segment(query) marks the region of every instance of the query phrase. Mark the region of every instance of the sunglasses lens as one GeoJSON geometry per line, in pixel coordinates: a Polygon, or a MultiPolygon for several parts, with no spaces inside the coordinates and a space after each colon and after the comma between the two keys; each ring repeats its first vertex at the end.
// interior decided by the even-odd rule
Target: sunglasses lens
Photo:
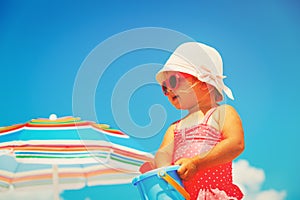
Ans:
{"type": "Polygon", "coordinates": [[[177,84],[177,79],[175,75],[171,75],[173,76],[170,76],[169,80],[169,84],[171,88],[172,89],[176,88],[177,84]]]}

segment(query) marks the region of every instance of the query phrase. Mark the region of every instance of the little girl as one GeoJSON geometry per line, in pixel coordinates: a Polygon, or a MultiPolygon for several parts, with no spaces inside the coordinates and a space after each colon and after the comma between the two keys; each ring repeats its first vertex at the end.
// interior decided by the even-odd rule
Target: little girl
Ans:
{"type": "MultiPolygon", "coordinates": [[[[188,115],[182,119],[172,124],[167,130],[163,140],[155,156],[155,161],[151,164],[153,168],[157,168],[173,164],[180,165],[178,173],[183,182],[185,189],[189,193],[192,200],[238,200],[242,199],[243,195],[239,188],[232,183],[232,160],[236,158],[244,149],[244,140],[242,124],[239,115],[233,107],[225,104],[221,105],[217,104],[224,99],[223,92],[230,98],[233,99],[231,91],[223,82],[223,66],[221,57],[217,51],[213,48],[203,44],[195,42],[181,44],[170,57],[163,68],[159,71],[156,77],[157,81],[161,84],[163,92],[176,109],[188,110],[188,115]]],[[[141,171],[145,172],[147,164],[141,167],[141,171]]]]}

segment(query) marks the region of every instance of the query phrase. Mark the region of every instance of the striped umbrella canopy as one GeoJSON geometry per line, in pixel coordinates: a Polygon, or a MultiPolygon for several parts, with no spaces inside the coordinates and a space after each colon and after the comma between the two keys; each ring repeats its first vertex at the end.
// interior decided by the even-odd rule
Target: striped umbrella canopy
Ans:
{"type": "Polygon", "coordinates": [[[55,190],[74,189],[78,189],[88,185],[114,184],[129,183],[133,177],[137,175],[139,166],[143,163],[152,159],[153,155],[136,148],[137,144],[126,134],[116,129],[111,129],[107,124],[98,124],[88,121],[84,121],[79,118],[71,117],[61,117],[63,118],[46,119],[42,118],[38,119],[34,119],[24,124],[20,124],[2,128],[0,130],[0,190],[4,191],[9,188],[19,189],[17,188],[39,187],[53,185],[55,190]]]}

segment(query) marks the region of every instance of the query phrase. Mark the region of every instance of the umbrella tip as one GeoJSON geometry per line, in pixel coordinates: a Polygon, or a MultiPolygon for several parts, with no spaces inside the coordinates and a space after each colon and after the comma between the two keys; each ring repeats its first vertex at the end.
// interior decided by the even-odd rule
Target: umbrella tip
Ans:
{"type": "Polygon", "coordinates": [[[50,120],[56,120],[57,119],[57,115],[55,114],[51,114],[49,117],[50,120]]]}

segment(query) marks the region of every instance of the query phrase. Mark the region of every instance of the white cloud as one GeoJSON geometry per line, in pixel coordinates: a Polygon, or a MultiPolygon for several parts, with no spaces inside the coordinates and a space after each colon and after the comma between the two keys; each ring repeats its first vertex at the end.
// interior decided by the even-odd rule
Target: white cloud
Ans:
{"type": "Polygon", "coordinates": [[[269,199],[274,200],[282,200],[286,197],[286,193],[285,191],[281,191],[279,192],[275,190],[271,189],[272,190],[263,191],[258,194],[256,198],[256,200],[265,200],[269,199]]]}
{"type": "Polygon", "coordinates": [[[233,163],[233,179],[234,183],[238,185],[241,189],[244,194],[244,196],[243,200],[270,200],[268,199],[277,200],[281,200],[285,199],[286,195],[286,191],[277,191],[273,189],[263,191],[261,190],[261,186],[264,182],[266,177],[263,169],[261,169],[251,166],[247,160],[237,160],[239,161],[233,163]]]}

